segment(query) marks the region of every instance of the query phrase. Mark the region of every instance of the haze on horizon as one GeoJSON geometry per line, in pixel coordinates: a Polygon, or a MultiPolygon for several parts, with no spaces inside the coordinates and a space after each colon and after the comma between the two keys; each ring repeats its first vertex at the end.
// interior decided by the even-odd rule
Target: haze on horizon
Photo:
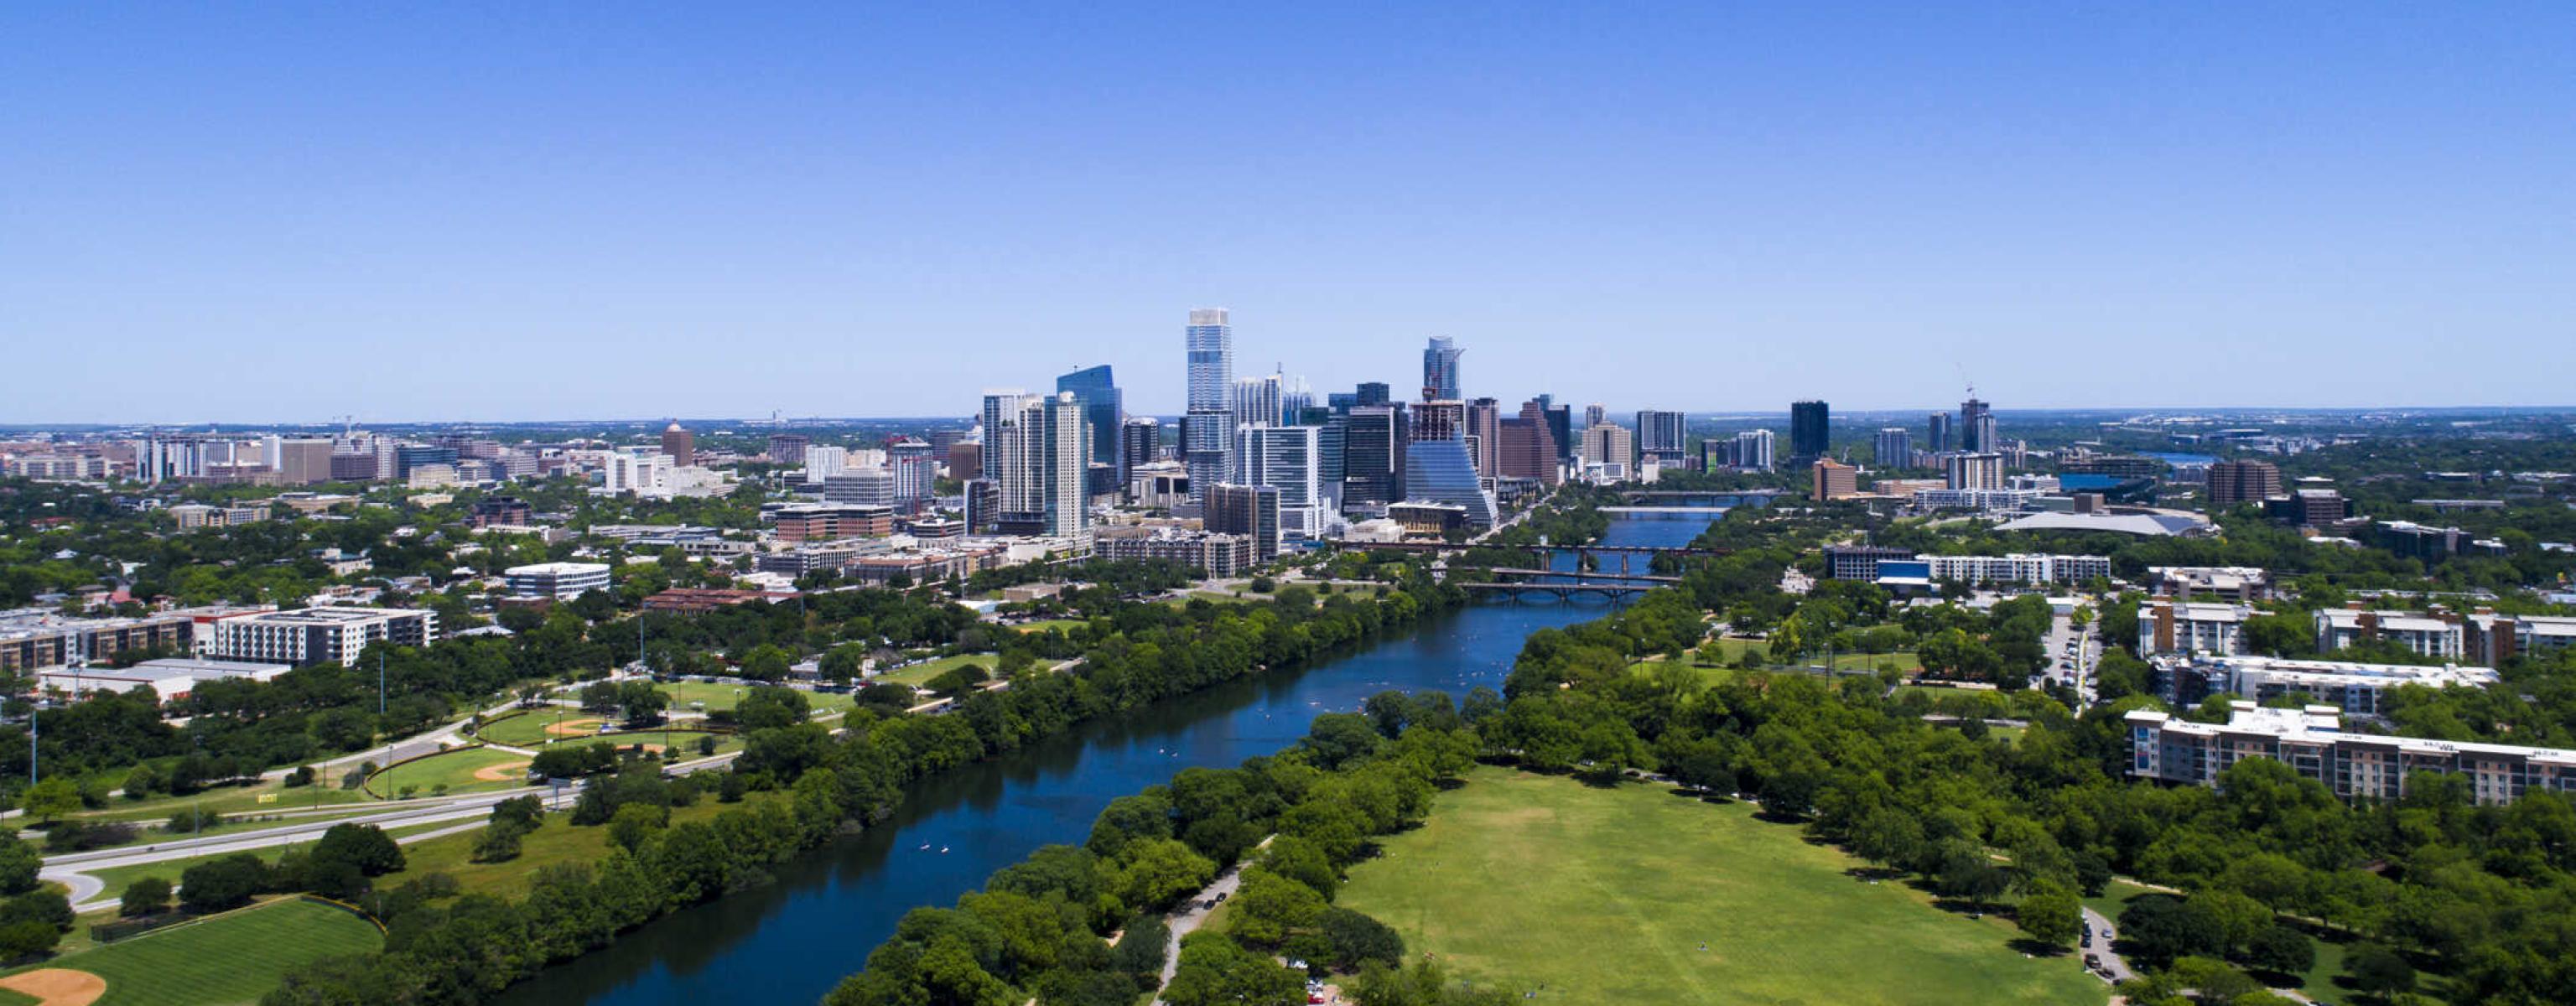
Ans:
{"type": "Polygon", "coordinates": [[[2565,405],[2576,362],[2576,6],[2539,4],[2420,9],[1911,7],[1618,11],[1513,4],[1442,10],[1331,5],[1255,11],[621,7],[596,20],[561,11],[16,7],[0,20],[0,314],[13,383],[0,422],[295,422],[651,416],[964,415],[984,387],[1048,388],[1057,373],[1109,362],[1137,414],[1177,410],[1187,309],[1232,308],[1238,375],[1284,368],[1322,392],[1380,379],[1409,394],[1427,335],[1459,339],[1467,394],[1707,411],[1771,411],[1816,396],[1844,411],[1952,406],[1968,378],[2000,408],[2565,405]]]}

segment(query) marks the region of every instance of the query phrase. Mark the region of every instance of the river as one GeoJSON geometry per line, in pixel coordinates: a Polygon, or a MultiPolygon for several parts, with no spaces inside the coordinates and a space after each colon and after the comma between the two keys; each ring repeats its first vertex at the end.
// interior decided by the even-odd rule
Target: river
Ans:
{"type": "MultiPolygon", "coordinates": [[[[1110,800],[1165,781],[1184,767],[1227,767],[1292,744],[1318,712],[1353,709],[1379,691],[1437,689],[1461,697],[1474,686],[1499,686],[1528,632],[1600,617],[1605,602],[1481,603],[1382,640],[1372,647],[1307,669],[1240,681],[1091,723],[1002,757],[943,773],[916,785],[891,819],[776,869],[776,882],[674,914],[626,935],[609,947],[553,969],[503,995],[504,1006],[629,1006],[721,1002],[805,1004],[816,1002],[888,935],[904,912],[921,905],[944,906],[1044,843],[1081,843],[1093,819],[1110,800]]],[[[1681,545],[1697,535],[1704,521],[1665,519],[1614,520],[1604,545],[1681,545]]]]}

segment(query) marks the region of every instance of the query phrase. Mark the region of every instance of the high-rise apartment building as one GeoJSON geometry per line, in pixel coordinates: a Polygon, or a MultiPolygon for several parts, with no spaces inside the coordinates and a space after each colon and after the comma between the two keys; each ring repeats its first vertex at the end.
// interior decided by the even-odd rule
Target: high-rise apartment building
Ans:
{"type": "Polygon", "coordinates": [[[333,478],[332,468],[333,442],[328,438],[281,438],[272,442],[273,451],[272,465],[277,471],[281,482],[292,485],[309,485],[329,481],[333,478]]]}
{"type": "Polygon", "coordinates": [[[931,501],[936,474],[936,461],[931,443],[907,437],[890,444],[887,450],[894,486],[894,505],[898,511],[908,514],[918,513],[931,501]]]}
{"type": "Polygon", "coordinates": [[[1209,532],[1246,535],[1253,539],[1257,561],[1267,562],[1279,554],[1280,526],[1279,491],[1271,486],[1221,484],[1211,487],[1206,494],[1206,513],[1202,524],[1209,532]]]}
{"type": "Polygon", "coordinates": [[[2211,511],[2217,511],[2241,503],[2260,503],[2273,497],[2283,495],[2283,481],[2278,467],[2270,462],[2255,460],[2229,460],[2212,463],[2207,470],[2207,488],[2211,511]]]}
{"type": "Polygon", "coordinates": [[[1428,504],[1461,508],[1465,526],[1479,530],[1492,527],[1497,519],[1497,509],[1492,495],[1484,490],[1462,439],[1416,441],[1409,446],[1406,459],[1404,499],[1407,504],[1428,504]]]}
{"type": "Polygon", "coordinates": [[[1278,490],[1279,525],[1282,533],[1308,539],[1323,533],[1326,492],[1324,488],[1320,428],[1308,426],[1243,427],[1238,433],[1232,484],[1264,486],[1278,490]]]}
{"type": "Polygon", "coordinates": [[[820,485],[831,476],[839,474],[848,468],[848,452],[845,447],[834,445],[809,445],[804,448],[803,463],[804,481],[809,485],[820,485]]]}
{"type": "Polygon", "coordinates": [[[1123,414],[1123,394],[1115,384],[1111,366],[1099,365],[1057,377],[1056,390],[1060,393],[1071,392],[1083,406],[1086,422],[1093,433],[1087,462],[1119,465],[1119,439],[1123,414]]]}
{"type": "Polygon", "coordinates": [[[1679,467],[1685,462],[1688,450],[1686,414],[1677,411],[1639,410],[1636,414],[1636,443],[1641,460],[1650,459],[1665,467],[1679,467]]]}
{"type": "Polygon", "coordinates": [[[1233,343],[1228,311],[1222,308],[1191,310],[1185,332],[1188,369],[1187,408],[1182,430],[1184,458],[1190,478],[1191,502],[1204,502],[1206,491],[1222,482],[1229,467],[1228,456],[1232,444],[1233,426],[1230,401],[1233,383],[1232,351],[1233,343]]]}
{"type": "Polygon", "coordinates": [[[1926,450],[1934,454],[1948,453],[1958,448],[1955,442],[1952,416],[1945,412],[1936,412],[1929,415],[1927,433],[1926,450]]]}
{"type": "Polygon", "coordinates": [[[1830,445],[1829,405],[1820,399],[1793,402],[1791,409],[1791,449],[1793,458],[1802,463],[1826,456],[1830,445]]]}
{"type": "Polygon", "coordinates": [[[1500,446],[1500,413],[1498,400],[1485,396],[1469,401],[1465,408],[1465,437],[1471,457],[1480,476],[1491,477],[1498,474],[1498,461],[1500,446]]]}
{"type": "Polygon", "coordinates": [[[1284,383],[1281,375],[1275,374],[1238,380],[1233,384],[1230,411],[1233,430],[1248,426],[1274,426],[1282,424],[1284,383]]]}
{"type": "Polygon", "coordinates": [[[1911,466],[1912,440],[1910,431],[1900,425],[1881,428],[1874,438],[1873,451],[1876,466],[1883,471],[1911,466]]]}
{"type": "Polygon", "coordinates": [[[811,444],[810,438],[802,434],[774,433],[767,438],[765,453],[773,463],[794,464],[803,462],[806,448],[811,444]]]}
{"type": "Polygon", "coordinates": [[[1159,421],[1151,417],[1137,417],[1126,420],[1120,428],[1120,444],[1118,455],[1120,481],[1123,486],[1136,466],[1155,462],[1159,459],[1161,444],[1161,427],[1159,421]]]}
{"type": "Polygon", "coordinates": [[[1772,431],[1765,429],[1738,432],[1736,439],[1735,465],[1739,470],[1754,471],[1771,471],[1776,467],[1775,436],[1772,431]]]}
{"type": "Polygon", "coordinates": [[[2003,455],[1992,453],[1960,453],[1948,456],[1946,469],[1947,487],[1952,490],[1999,490],[2005,487],[2003,455]]]}
{"type": "Polygon", "coordinates": [[[1423,357],[1423,376],[1421,401],[1459,400],[1463,398],[1458,368],[1463,349],[1459,348],[1451,337],[1437,336],[1429,338],[1423,357]]]}
{"type": "Polygon", "coordinates": [[[694,465],[694,435],[675,419],[660,434],[661,453],[671,456],[675,466],[686,467],[694,465]]]}
{"type": "Polygon", "coordinates": [[[1607,422],[1607,410],[1604,404],[1596,402],[1586,406],[1583,419],[1583,429],[1588,430],[1607,422]]]}
{"type": "Polygon", "coordinates": [[[1561,481],[1561,453],[1555,439],[1553,420],[1557,413],[1537,399],[1523,404],[1518,416],[1500,421],[1500,442],[1498,456],[1499,475],[1503,477],[1536,479],[1543,485],[1554,486],[1561,481]]]}
{"type": "Polygon", "coordinates": [[[1595,466],[1617,466],[1617,470],[1606,474],[1624,478],[1629,474],[1635,455],[1633,434],[1624,427],[1604,421],[1590,425],[1584,432],[1580,455],[1587,468],[1595,466]]]}
{"type": "Polygon", "coordinates": [[[1961,404],[1959,418],[1960,449],[1970,452],[1997,453],[2001,449],[1995,421],[1989,404],[1972,396],[1961,404]]]}
{"type": "Polygon", "coordinates": [[[1041,497],[1038,512],[1043,515],[1045,533],[1052,536],[1079,536],[1089,529],[1088,485],[1089,455],[1092,445],[1085,405],[1071,392],[1063,392],[1044,400],[1038,412],[1040,435],[1031,444],[1038,456],[1041,497]]]}
{"type": "Polygon", "coordinates": [[[1393,404],[1390,386],[1383,382],[1362,382],[1356,385],[1354,406],[1383,406],[1393,404]]]}

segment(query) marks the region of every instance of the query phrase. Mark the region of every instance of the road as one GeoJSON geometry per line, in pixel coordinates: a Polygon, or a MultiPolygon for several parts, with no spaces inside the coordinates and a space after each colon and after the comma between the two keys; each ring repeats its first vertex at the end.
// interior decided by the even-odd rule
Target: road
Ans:
{"type": "Polygon", "coordinates": [[[2090,623],[2080,632],[2074,628],[2068,615],[2053,616],[2051,629],[2044,642],[2049,663],[2041,672],[2045,680],[2066,682],[2076,689],[2085,706],[2089,707],[2096,699],[2096,691],[2090,676],[2091,667],[2100,655],[2101,645],[2090,623]],[[2071,642],[2077,647],[2071,654],[2068,648],[2071,642]]]}
{"type": "Polygon", "coordinates": [[[2112,949],[2116,934],[2110,920],[2088,907],[2080,909],[2083,919],[2093,932],[2093,945],[2080,953],[2097,956],[2102,967],[2109,971],[2109,980],[2115,984],[2133,979],[2137,976],[2121,956],[2112,949]]]}
{"type": "MultiPolygon", "coordinates": [[[[1167,918],[1166,923],[1169,933],[1164,961],[1153,1006],[1165,1006],[1158,993],[1176,977],[1181,940],[1187,935],[1196,931],[1213,911],[1208,903],[1229,897],[1240,887],[1242,862],[1226,870],[1203,889],[1190,897],[1183,909],[1167,918]]],[[[1266,848],[1272,839],[1266,837],[1254,850],[1266,848]]]]}
{"type": "MultiPolygon", "coordinates": [[[[259,849],[315,840],[334,825],[355,823],[389,829],[447,822],[455,826],[399,838],[404,843],[480,828],[495,803],[521,796],[544,796],[549,810],[569,807],[579,792],[576,786],[566,785],[557,790],[524,789],[399,801],[376,813],[362,813],[237,833],[46,857],[39,877],[65,883],[77,908],[90,911],[113,903],[86,901],[104,892],[102,884],[86,872],[259,849]]],[[[728,765],[739,753],[729,753],[667,766],[664,773],[678,775],[728,765]]],[[[324,810],[349,811],[350,804],[324,810]]]]}

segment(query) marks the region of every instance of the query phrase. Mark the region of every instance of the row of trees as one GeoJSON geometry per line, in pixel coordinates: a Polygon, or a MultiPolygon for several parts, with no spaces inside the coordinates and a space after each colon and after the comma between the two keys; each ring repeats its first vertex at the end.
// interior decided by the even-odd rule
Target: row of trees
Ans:
{"type": "MultiPolygon", "coordinates": [[[[1064,730],[1080,720],[1304,660],[1460,602],[1457,592],[1420,580],[1371,602],[1340,594],[1296,609],[1272,602],[1136,612],[1137,632],[1094,638],[1076,674],[1027,670],[1006,690],[971,694],[953,714],[933,717],[883,715],[866,706],[848,716],[841,734],[803,721],[750,729],[727,790],[784,790],[783,798],[746,802],[704,822],[665,823],[693,780],[662,781],[650,766],[629,766],[588,780],[574,822],[610,828],[612,851],[596,864],[544,867],[523,902],[473,895],[447,901],[400,889],[385,894],[390,932],[385,953],[300,969],[266,1003],[475,1003],[542,967],[596,949],[619,932],[670,911],[757,881],[773,863],[826,838],[844,824],[882,821],[912,781],[1064,730]]],[[[1124,895],[1148,903],[1197,875],[1197,864],[1166,846],[1110,857],[1124,872],[1124,895]]]]}
{"type": "Polygon", "coordinates": [[[1475,743],[1445,697],[1386,696],[1371,701],[1389,709],[1390,736],[1360,714],[1326,714],[1302,743],[1278,756],[1249,759],[1239,769],[1185,769],[1168,784],[1115,800],[1100,814],[1083,846],[1050,845],[992,876],[984,890],[962,895],[953,908],[917,908],[905,916],[893,937],[870,953],[865,970],[846,979],[825,1000],[831,1006],[932,1003],[1014,1006],[1029,999],[1075,1006],[1127,1006],[1155,988],[1169,938],[1159,916],[1206,885],[1222,868],[1245,862],[1225,932],[1202,931],[1183,938],[1174,979],[1158,998],[1175,1006],[1302,1002],[1304,976],[1277,963],[1280,956],[1304,959],[1317,969],[1386,971],[1402,962],[1402,939],[1378,920],[1331,904],[1345,866],[1369,853],[1373,837],[1419,823],[1438,784],[1470,766],[1475,743]],[[1113,945],[1102,938],[1124,930],[1113,945]]]}

